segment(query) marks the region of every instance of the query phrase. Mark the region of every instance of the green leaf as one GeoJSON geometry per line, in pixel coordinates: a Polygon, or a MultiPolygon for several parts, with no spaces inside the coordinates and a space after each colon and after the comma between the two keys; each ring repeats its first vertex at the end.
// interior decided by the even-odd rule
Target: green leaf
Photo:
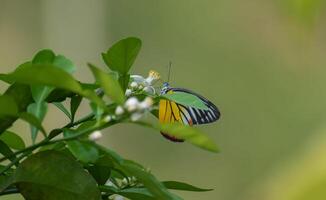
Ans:
{"type": "Polygon", "coordinates": [[[141,48],[141,44],[142,44],[140,39],[132,37],[130,37],[125,39],[121,40],[113,45],[106,53],[102,53],[102,56],[106,64],[111,70],[116,71],[123,75],[128,73],[138,54],[141,48]]]}
{"type": "Polygon", "coordinates": [[[58,102],[55,102],[51,104],[55,105],[58,109],[60,109],[71,121],[72,119],[72,117],[70,113],[69,112],[62,103],[58,102]]]}
{"type": "Polygon", "coordinates": [[[190,126],[186,126],[180,123],[175,123],[163,124],[155,125],[143,122],[137,122],[137,124],[153,128],[169,135],[176,137],[176,138],[185,140],[190,143],[196,146],[206,150],[214,152],[219,152],[218,148],[212,139],[211,139],[205,134],[198,129],[190,126]]]}
{"type": "Polygon", "coordinates": [[[46,49],[38,52],[34,57],[32,63],[35,64],[52,64],[57,67],[71,74],[72,73],[76,70],[76,68],[72,62],[68,59],[65,57],[61,55],[56,56],[52,50],[46,49]]]}
{"type": "MultiPolygon", "coordinates": [[[[11,96],[11,100],[14,100],[11,102],[16,102],[16,106],[13,107],[18,107],[18,112],[22,112],[26,111],[27,106],[33,101],[30,90],[29,86],[17,83],[13,83],[15,84],[9,86],[9,88],[5,91],[5,95],[11,96]]],[[[18,118],[18,116],[12,116],[10,117],[0,115],[0,135],[14,123],[18,118]]],[[[2,104],[1,102],[0,107],[0,113],[3,112],[3,110],[8,109],[7,104],[2,104]]]]}
{"type": "Polygon", "coordinates": [[[66,98],[69,98],[77,94],[75,93],[67,90],[61,89],[56,89],[50,93],[46,100],[48,103],[57,102],[62,102],[66,100],[66,98]]]}
{"type": "Polygon", "coordinates": [[[130,75],[128,74],[126,75],[120,75],[119,80],[118,78],[119,82],[119,83],[124,93],[128,87],[129,82],[130,78],[130,75]]]}
{"type": "Polygon", "coordinates": [[[154,198],[154,196],[145,188],[131,188],[120,190],[110,186],[102,185],[104,186],[100,186],[101,191],[106,193],[109,194],[117,194],[125,197],[131,200],[155,200],[158,198],[154,198]]]}
{"type": "Polygon", "coordinates": [[[16,170],[15,179],[16,184],[20,192],[26,199],[35,200],[39,199],[54,200],[62,199],[77,200],[100,200],[100,191],[98,190],[96,182],[89,173],[86,172],[81,165],[72,158],[62,153],[54,151],[43,151],[31,156],[24,160],[16,170]]]}
{"type": "Polygon", "coordinates": [[[190,191],[197,192],[201,192],[212,191],[212,189],[204,189],[196,187],[186,183],[175,181],[165,181],[161,183],[166,187],[166,188],[176,190],[190,191]]]}
{"type": "Polygon", "coordinates": [[[113,164],[114,166],[112,159],[106,156],[102,156],[92,165],[87,168],[90,173],[94,178],[97,182],[98,184],[103,185],[105,184],[110,177],[111,173],[111,168],[113,168],[113,164]]]}
{"type": "Polygon", "coordinates": [[[41,123],[41,121],[32,114],[28,113],[22,113],[18,115],[19,118],[25,121],[31,125],[32,125],[38,129],[38,130],[42,131],[43,134],[46,135],[46,132],[41,123]]]}
{"type": "Polygon", "coordinates": [[[107,109],[106,105],[102,99],[98,97],[96,93],[94,91],[90,90],[84,90],[83,93],[79,94],[82,96],[87,98],[98,105],[100,107],[104,110],[107,111],[107,109]]]}
{"type": "Polygon", "coordinates": [[[117,80],[111,75],[106,73],[94,66],[90,64],[89,65],[89,66],[93,73],[96,79],[101,86],[107,96],[111,98],[114,102],[116,102],[120,104],[123,104],[125,100],[125,96],[117,80]]]}
{"type": "Polygon", "coordinates": [[[82,88],[78,82],[69,74],[63,70],[55,67],[49,64],[34,64],[28,63],[25,65],[17,69],[13,72],[7,75],[7,77],[17,82],[18,82],[30,85],[44,85],[51,86],[59,88],[64,89],[78,93],[82,93],[82,88]]]}
{"type": "Polygon", "coordinates": [[[110,149],[104,147],[98,144],[94,143],[94,146],[98,149],[102,156],[103,154],[109,157],[116,163],[120,165],[120,164],[125,161],[124,160],[121,156],[114,151],[110,149]]]}
{"type": "Polygon", "coordinates": [[[21,150],[25,148],[25,144],[22,138],[18,135],[17,134],[10,131],[6,131],[1,134],[0,136],[0,140],[7,144],[9,147],[17,150],[21,150]]]}
{"type": "MultiPolygon", "coordinates": [[[[9,160],[13,162],[16,160],[16,156],[13,156],[14,153],[13,152],[9,147],[7,144],[0,140],[0,152],[3,156],[8,157],[9,160]]],[[[18,166],[17,163],[16,166],[18,166]]]]}
{"type": "Polygon", "coordinates": [[[198,129],[193,127],[183,125],[179,123],[172,123],[170,124],[161,124],[160,129],[161,132],[166,133],[177,138],[183,139],[192,144],[203,149],[208,150],[214,152],[218,152],[218,149],[215,143],[205,134],[198,129]]]}
{"type": "Polygon", "coordinates": [[[74,122],[75,117],[77,110],[78,109],[80,105],[82,100],[82,96],[78,95],[74,95],[76,96],[71,97],[70,105],[71,121],[74,122]]]}
{"type": "Polygon", "coordinates": [[[175,93],[165,94],[161,96],[167,99],[175,102],[185,106],[188,106],[200,109],[207,110],[209,109],[207,107],[201,99],[196,96],[195,95],[183,92],[173,92],[175,93]]]}
{"type": "Polygon", "coordinates": [[[0,98],[0,116],[11,115],[16,115],[18,111],[17,105],[16,104],[14,98],[8,95],[1,95],[0,98]]]}
{"type": "Polygon", "coordinates": [[[38,85],[33,85],[35,86],[31,86],[31,90],[33,98],[35,102],[43,102],[49,95],[54,89],[53,87],[50,87],[38,85]]]}
{"type": "Polygon", "coordinates": [[[70,74],[71,74],[76,71],[76,67],[75,66],[72,62],[73,61],[71,61],[62,55],[59,55],[54,58],[56,59],[54,59],[52,64],[57,67],[65,71],[70,74]]]}
{"type": "Polygon", "coordinates": [[[52,65],[44,64],[40,64],[34,65],[30,63],[26,63],[26,64],[16,70],[12,73],[4,75],[11,80],[17,82],[30,85],[44,85],[51,86],[66,90],[71,91],[87,98],[94,102],[100,106],[104,109],[106,109],[105,103],[98,97],[94,91],[82,88],[80,84],[68,73],[61,69],[57,68],[52,65]]]}
{"type": "Polygon", "coordinates": [[[61,152],[66,149],[66,146],[65,142],[58,142],[48,145],[43,146],[39,148],[38,152],[42,151],[51,150],[59,151],[61,152]]]}
{"type": "MultiPolygon", "coordinates": [[[[87,141],[83,141],[74,140],[70,141],[67,141],[68,148],[75,157],[79,160],[85,163],[94,163],[99,157],[99,153],[96,147],[94,147],[92,143],[87,141]]],[[[67,129],[65,129],[64,132],[64,137],[70,137],[74,135],[74,134],[78,134],[78,132],[67,129]]]]}
{"type": "Polygon", "coordinates": [[[32,63],[37,64],[37,63],[41,64],[45,64],[45,63],[49,64],[52,63],[55,58],[55,55],[53,51],[48,49],[44,49],[44,50],[39,51],[34,57],[32,61],[32,63]]]}
{"type": "Polygon", "coordinates": [[[7,188],[13,183],[14,177],[13,175],[0,175],[0,192],[4,191],[7,188]]]}
{"type": "Polygon", "coordinates": [[[0,74],[0,80],[6,83],[11,85],[14,84],[14,81],[8,77],[7,76],[6,74],[0,74]]]}
{"type": "Polygon", "coordinates": [[[138,167],[139,166],[129,163],[131,162],[126,163],[122,162],[122,167],[131,174],[137,178],[137,180],[144,184],[144,185],[156,199],[165,200],[180,200],[181,198],[171,193],[164,187],[162,183],[161,183],[151,174],[138,167]]]}
{"type": "Polygon", "coordinates": [[[154,196],[145,188],[130,188],[122,190],[117,193],[118,194],[127,198],[131,200],[155,200],[158,198],[154,198],[154,196]]]}
{"type": "MultiPolygon", "coordinates": [[[[40,123],[42,122],[47,112],[48,106],[46,102],[39,102],[37,103],[33,103],[28,106],[27,111],[29,113],[33,115],[38,119],[40,123]]],[[[35,126],[32,123],[31,126],[31,132],[33,144],[35,142],[37,135],[39,129],[35,126]]]]}

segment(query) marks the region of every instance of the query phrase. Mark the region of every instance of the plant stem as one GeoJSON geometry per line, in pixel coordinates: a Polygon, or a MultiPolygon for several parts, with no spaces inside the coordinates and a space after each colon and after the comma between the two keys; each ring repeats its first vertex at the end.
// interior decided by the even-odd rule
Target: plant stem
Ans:
{"type": "MultiPolygon", "coordinates": [[[[28,147],[22,150],[18,151],[11,155],[16,155],[22,153],[22,154],[13,161],[2,170],[0,171],[0,175],[7,171],[8,170],[15,164],[17,163],[22,159],[31,153],[36,149],[42,146],[45,146],[53,144],[60,142],[68,141],[76,139],[84,135],[92,132],[96,130],[100,130],[107,127],[111,126],[119,122],[120,121],[112,121],[107,123],[103,122],[87,129],[82,130],[82,131],[77,134],[67,137],[51,141],[50,140],[49,138],[46,138],[42,141],[38,143],[28,147]]],[[[1,161],[6,160],[12,156],[8,156],[1,159],[0,158],[1,161]]],[[[65,128],[62,128],[62,132],[64,129],[65,128]]]]}
{"type": "Polygon", "coordinates": [[[14,160],[3,169],[0,171],[0,175],[1,175],[8,170],[13,166],[16,164],[22,159],[31,153],[31,151],[27,151],[25,152],[21,155],[16,158],[14,159],[16,160],[14,160]]]}
{"type": "MultiPolygon", "coordinates": [[[[0,162],[2,162],[12,157],[17,156],[17,155],[25,152],[30,150],[32,151],[39,147],[50,144],[52,144],[53,143],[49,143],[51,138],[48,137],[46,138],[40,142],[36,144],[30,146],[24,149],[17,151],[10,155],[9,156],[0,158],[0,162]]],[[[62,133],[65,128],[70,128],[80,124],[87,121],[91,120],[94,116],[93,114],[90,114],[73,123],[70,123],[59,129],[58,128],[56,133],[58,134],[62,133]]]]}

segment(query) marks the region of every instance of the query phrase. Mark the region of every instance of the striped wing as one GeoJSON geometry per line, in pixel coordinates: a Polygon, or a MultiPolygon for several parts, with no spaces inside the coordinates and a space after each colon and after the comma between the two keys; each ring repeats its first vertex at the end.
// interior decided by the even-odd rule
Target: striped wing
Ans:
{"type": "Polygon", "coordinates": [[[207,110],[195,108],[178,104],[178,105],[183,113],[185,118],[189,118],[189,116],[192,120],[193,124],[202,124],[211,123],[217,121],[220,117],[220,112],[216,106],[214,104],[204,97],[198,94],[186,89],[178,88],[171,88],[170,90],[174,92],[182,92],[191,94],[197,96],[206,105],[208,109],[207,110]]]}
{"type": "MultiPolygon", "coordinates": [[[[201,124],[210,123],[215,121],[219,119],[220,113],[216,106],[208,100],[200,95],[188,90],[179,88],[170,88],[164,92],[166,93],[181,92],[192,94],[196,96],[203,101],[203,103],[207,106],[207,110],[200,109],[179,104],[172,101],[166,100],[160,100],[159,109],[159,119],[161,123],[172,123],[179,122],[191,126],[195,124],[201,124]]],[[[170,140],[177,142],[181,142],[184,141],[164,133],[162,133],[163,136],[170,140]]]]}

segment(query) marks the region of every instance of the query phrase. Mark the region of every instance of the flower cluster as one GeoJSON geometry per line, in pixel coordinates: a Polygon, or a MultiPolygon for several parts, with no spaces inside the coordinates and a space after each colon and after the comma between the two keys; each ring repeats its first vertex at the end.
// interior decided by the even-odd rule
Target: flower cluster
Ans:
{"type": "Polygon", "coordinates": [[[150,97],[146,97],[143,101],[139,101],[136,97],[131,97],[125,102],[124,106],[117,106],[115,113],[116,116],[120,116],[124,114],[126,111],[132,115],[130,115],[131,121],[136,121],[140,119],[143,115],[145,112],[150,111],[151,108],[154,103],[153,99],[150,97]]]}
{"type": "MultiPolygon", "coordinates": [[[[144,92],[150,95],[155,95],[156,93],[155,88],[152,86],[161,78],[158,72],[151,70],[149,73],[147,79],[139,75],[131,75],[131,81],[125,94],[128,98],[124,104],[125,105],[118,105],[115,110],[114,114],[108,115],[102,118],[103,122],[107,123],[118,118],[119,117],[125,114],[130,114],[131,121],[136,121],[140,119],[145,113],[151,110],[154,103],[153,99],[147,96],[144,100],[140,101],[135,96],[144,92]]],[[[89,135],[89,140],[94,141],[98,141],[102,137],[102,133],[99,131],[95,131],[89,135]]],[[[100,95],[104,93],[102,89],[98,89],[96,94],[100,95]]]]}

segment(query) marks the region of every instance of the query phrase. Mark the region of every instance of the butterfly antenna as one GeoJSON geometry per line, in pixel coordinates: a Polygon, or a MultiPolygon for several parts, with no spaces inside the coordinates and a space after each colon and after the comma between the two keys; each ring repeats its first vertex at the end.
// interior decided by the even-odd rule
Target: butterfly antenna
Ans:
{"type": "Polygon", "coordinates": [[[168,68],[168,82],[167,80],[168,84],[170,82],[170,78],[171,72],[172,63],[170,60],[168,68]]]}

